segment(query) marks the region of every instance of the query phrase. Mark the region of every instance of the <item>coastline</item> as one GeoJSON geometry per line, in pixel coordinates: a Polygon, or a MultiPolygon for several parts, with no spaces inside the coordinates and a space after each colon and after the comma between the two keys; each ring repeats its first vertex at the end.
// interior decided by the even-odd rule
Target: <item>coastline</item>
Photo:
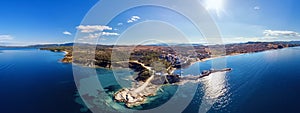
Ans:
{"type": "MultiPolygon", "coordinates": [[[[209,58],[205,58],[197,61],[191,62],[192,63],[188,66],[184,68],[187,68],[197,63],[209,61],[221,58],[236,56],[244,55],[253,54],[267,52],[281,50],[292,48],[300,48],[300,46],[296,46],[294,47],[289,47],[277,49],[272,49],[264,51],[255,52],[243,53],[235,53],[227,55],[222,56],[218,56],[209,58]]],[[[175,69],[171,72],[173,73],[176,69],[177,71],[177,68],[173,68],[175,69]]]]}
{"type": "MultiPolygon", "coordinates": [[[[116,100],[114,101],[126,103],[125,105],[130,108],[135,106],[139,106],[146,103],[148,99],[148,97],[152,96],[156,96],[159,89],[161,87],[167,84],[156,85],[148,82],[139,82],[135,87],[134,85],[130,88],[123,88],[119,90],[115,93],[113,97],[116,100]]],[[[235,53],[227,55],[221,56],[216,56],[209,58],[204,58],[204,59],[192,62],[187,66],[184,68],[187,68],[196,63],[200,62],[204,62],[217,59],[220,58],[222,58],[234,56],[259,53],[264,52],[281,50],[291,48],[293,47],[289,47],[287,48],[275,49],[271,49],[269,50],[256,52],[242,53],[235,53]]],[[[177,83],[171,84],[172,85],[183,85],[186,83],[190,82],[195,83],[200,79],[201,75],[189,75],[191,76],[181,77],[182,81],[177,83]]],[[[84,66],[87,67],[94,68],[113,69],[122,69],[122,67],[118,67],[110,68],[93,65],[95,66],[84,66]]],[[[172,75],[174,71],[178,69],[179,68],[172,68],[171,73],[172,75]]],[[[65,56],[71,53],[64,50],[65,56]]],[[[150,80],[148,79],[147,81],[151,81],[153,78],[153,76],[149,77],[151,78],[150,80]]],[[[151,69],[150,67],[146,69],[151,69]]]]}
{"type": "Polygon", "coordinates": [[[204,62],[217,59],[220,58],[228,57],[235,56],[244,55],[251,54],[260,53],[272,51],[281,50],[292,48],[300,48],[300,46],[295,46],[297,47],[289,47],[278,49],[273,49],[262,51],[256,52],[242,53],[235,53],[227,55],[222,56],[218,56],[209,58],[205,58],[201,60],[193,62],[191,65],[198,62],[204,62]]]}
{"type": "MultiPolygon", "coordinates": [[[[218,56],[214,57],[206,58],[199,60],[191,62],[191,64],[184,68],[187,68],[192,65],[199,62],[204,62],[217,59],[220,58],[228,57],[233,56],[243,55],[252,54],[264,52],[273,51],[286,49],[291,48],[295,48],[300,47],[300,46],[296,46],[294,47],[289,47],[277,49],[273,49],[262,51],[257,52],[241,53],[234,53],[227,55],[222,56],[218,56]]],[[[92,66],[94,67],[88,66],[87,66],[79,64],[80,66],[94,68],[112,69],[117,69],[121,68],[120,69],[124,67],[115,67],[111,68],[103,67],[96,65],[92,66]]],[[[71,53],[67,51],[61,51],[64,52],[64,56],[60,61],[63,63],[69,63],[73,64],[72,60],[71,62],[64,62],[63,59],[67,58],[67,55],[71,53]]],[[[176,69],[177,71],[177,68],[173,68],[171,72],[173,73],[176,69]]],[[[76,65],[78,65],[77,63],[76,65]]]]}

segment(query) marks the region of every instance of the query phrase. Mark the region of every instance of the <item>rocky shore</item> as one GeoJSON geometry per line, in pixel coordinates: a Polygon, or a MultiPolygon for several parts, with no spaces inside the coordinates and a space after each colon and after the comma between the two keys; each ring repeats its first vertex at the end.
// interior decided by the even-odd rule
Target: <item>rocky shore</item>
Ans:
{"type": "Polygon", "coordinates": [[[159,85],[155,85],[150,83],[150,81],[154,78],[152,75],[152,77],[148,79],[145,83],[142,83],[138,86],[140,87],[128,89],[128,88],[121,89],[121,90],[115,93],[114,98],[117,102],[121,102],[125,103],[126,106],[130,108],[131,107],[140,106],[140,105],[145,103],[147,99],[147,97],[151,96],[155,96],[157,91],[161,86],[159,85]]]}
{"type": "Polygon", "coordinates": [[[72,63],[72,59],[73,59],[72,53],[67,51],[64,51],[65,55],[64,57],[61,61],[61,62],[66,63],[72,63]]]}
{"type": "MultiPolygon", "coordinates": [[[[211,70],[203,71],[201,75],[197,76],[189,76],[169,75],[158,75],[154,74],[145,81],[146,82],[140,81],[136,84],[131,87],[133,88],[125,88],[120,90],[114,94],[114,97],[115,101],[125,103],[126,106],[130,108],[132,107],[139,106],[143,104],[147,101],[147,98],[151,96],[155,96],[158,90],[164,85],[169,84],[178,85],[182,85],[188,82],[193,82],[193,83],[198,81],[202,78],[208,76],[213,73],[220,72],[227,72],[233,70],[230,68],[224,68],[226,69],[216,70],[211,70]]],[[[145,65],[145,68],[154,73],[156,72],[150,68],[152,67],[146,67],[145,65]]]]}

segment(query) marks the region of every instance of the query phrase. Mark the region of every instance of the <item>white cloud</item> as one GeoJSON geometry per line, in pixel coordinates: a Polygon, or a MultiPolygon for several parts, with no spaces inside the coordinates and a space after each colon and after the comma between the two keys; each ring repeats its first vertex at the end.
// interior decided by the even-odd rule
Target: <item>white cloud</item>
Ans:
{"type": "Polygon", "coordinates": [[[96,25],[81,25],[76,28],[79,30],[81,31],[79,32],[86,33],[91,33],[100,31],[101,32],[104,30],[112,30],[112,28],[108,26],[96,25]]]}
{"type": "Polygon", "coordinates": [[[70,35],[71,36],[73,34],[67,31],[64,31],[63,34],[66,35],[70,35]]]}
{"type": "Polygon", "coordinates": [[[88,39],[92,39],[97,38],[101,36],[101,33],[90,33],[92,34],[88,34],[88,35],[83,37],[83,38],[88,39]]]}
{"type": "Polygon", "coordinates": [[[264,36],[258,37],[238,37],[224,38],[222,39],[224,43],[237,43],[254,42],[266,42],[283,41],[300,41],[300,34],[298,32],[292,31],[288,31],[272,30],[266,30],[263,32],[264,36]]]}
{"type": "Polygon", "coordinates": [[[14,38],[10,35],[0,35],[0,41],[9,40],[13,40],[14,38]]]}
{"type": "Polygon", "coordinates": [[[91,33],[83,37],[84,38],[80,40],[88,39],[92,39],[99,38],[101,36],[119,36],[120,34],[112,32],[103,32],[99,33],[91,33]]]}
{"type": "Polygon", "coordinates": [[[131,23],[135,21],[132,20],[128,20],[127,23],[131,23]]]}
{"type": "Polygon", "coordinates": [[[259,6],[255,6],[254,9],[255,10],[260,10],[260,7],[259,6]]]}
{"type": "Polygon", "coordinates": [[[265,30],[263,33],[265,37],[299,37],[299,33],[294,31],[288,31],[274,30],[265,30]]]}
{"type": "Polygon", "coordinates": [[[106,32],[102,32],[102,35],[105,36],[119,36],[121,34],[116,33],[106,32]]]}
{"type": "Polygon", "coordinates": [[[132,16],[127,22],[127,23],[131,23],[137,21],[141,19],[139,16],[132,16]]]}
{"type": "Polygon", "coordinates": [[[123,23],[119,23],[116,25],[120,26],[124,24],[123,23]]]}
{"type": "Polygon", "coordinates": [[[82,41],[86,39],[80,38],[76,40],[81,41],[82,41]]]}

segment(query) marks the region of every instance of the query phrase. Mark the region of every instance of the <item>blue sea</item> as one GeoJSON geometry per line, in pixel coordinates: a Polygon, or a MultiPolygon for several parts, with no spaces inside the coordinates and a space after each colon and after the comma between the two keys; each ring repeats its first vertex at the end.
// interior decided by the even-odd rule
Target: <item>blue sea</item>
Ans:
{"type": "Polygon", "coordinates": [[[74,100],[76,92],[76,86],[75,86],[72,74],[72,66],[69,64],[65,64],[58,62],[64,55],[64,53],[55,53],[47,51],[43,51],[36,49],[3,49],[2,47],[0,54],[0,99],[0,103],[1,113],[80,113],[80,109],[81,105],[77,104],[74,100]]]}
{"type": "MultiPolygon", "coordinates": [[[[213,99],[212,106],[206,111],[210,113],[300,113],[298,107],[300,100],[300,47],[288,48],[279,50],[275,50],[224,57],[215,60],[226,60],[226,67],[234,69],[226,74],[216,74],[203,78],[197,85],[197,92],[189,105],[183,112],[186,113],[198,113],[199,110],[203,111],[201,106],[206,98],[213,99]]],[[[0,48],[0,102],[1,113],[75,113],[90,112],[81,104],[83,103],[77,93],[77,89],[74,81],[71,64],[66,64],[59,62],[65,53],[55,53],[48,51],[44,51],[36,49],[19,49],[21,48],[10,49],[0,48]]],[[[178,86],[165,86],[161,89],[165,92],[158,92],[158,96],[149,98],[149,102],[137,109],[150,109],[162,105],[170,99],[178,86]]],[[[107,87],[114,86],[114,90],[118,89],[117,85],[112,76],[113,72],[110,70],[100,68],[96,70],[101,81],[102,85],[107,87]]],[[[183,69],[184,75],[196,74],[200,71],[210,69],[214,60],[207,61],[196,63],[185,69],[183,69]]]]}

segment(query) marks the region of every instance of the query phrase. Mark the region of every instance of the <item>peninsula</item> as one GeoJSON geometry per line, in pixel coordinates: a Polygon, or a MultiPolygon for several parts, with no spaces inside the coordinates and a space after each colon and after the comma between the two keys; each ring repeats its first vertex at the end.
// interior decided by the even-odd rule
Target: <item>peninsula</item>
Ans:
{"type": "Polygon", "coordinates": [[[137,76],[133,79],[136,81],[131,88],[125,88],[120,90],[115,93],[113,98],[118,102],[124,103],[128,108],[144,104],[148,96],[155,96],[157,91],[161,86],[169,84],[177,85],[192,81],[196,81],[213,73],[220,72],[227,72],[232,70],[231,68],[219,69],[220,70],[214,69],[203,71],[200,75],[184,76],[174,74],[173,71],[180,68],[184,68],[195,62],[202,61],[209,59],[222,56],[249,53],[260,52],[269,50],[300,46],[300,42],[249,42],[247,43],[220,45],[209,45],[211,46],[197,45],[193,44],[192,46],[182,45],[174,45],[170,46],[160,45],[149,45],[127,46],[123,46],[119,45],[115,46],[101,45],[86,45],[80,47],[96,47],[95,52],[95,57],[91,58],[87,57],[87,51],[74,51],[73,46],[60,46],[44,48],[40,48],[43,50],[49,50],[55,52],[66,52],[65,57],[61,61],[65,63],[73,63],[91,67],[118,68],[129,68],[137,72],[137,76]],[[78,56],[76,58],[71,54],[74,53],[78,56]],[[214,54],[220,52],[219,56],[214,54]]]}

